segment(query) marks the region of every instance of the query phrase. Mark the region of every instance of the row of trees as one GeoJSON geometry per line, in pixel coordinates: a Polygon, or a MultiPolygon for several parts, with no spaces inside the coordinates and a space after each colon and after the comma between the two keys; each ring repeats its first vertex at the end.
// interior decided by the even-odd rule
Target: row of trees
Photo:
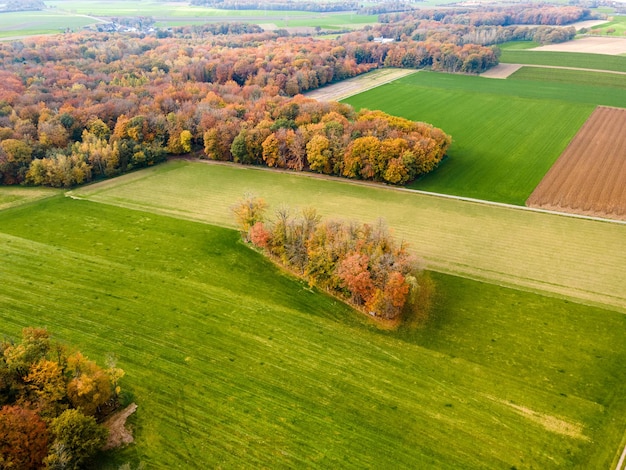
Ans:
{"type": "Polygon", "coordinates": [[[357,308],[373,316],[389,320],[399,320],[403,312],[410,316],[428,301],[427,295],[433,290],[421,273],[416,260],[409,252],[406,244],[395,241],[382,221],[374,225],[322,220],[314,209],[304,209],[299,216],[292,216],[288,209],[279,209],[273,221],[265,222],[266,205],[263,200],[253,196],[247,196],[233,208],[238,224],[245,239],[264,251],[274,260],[285,266],[314,285],[341,297],[357,308]]]}
{"type": "Polygon", "coordinates": [[[0,345],[0,447],[0,468],[19,469],[52,468],[75,469],[82,468],[106,442],[108,430],[96,421],[104,412],[115,408],[120,391],[118,380],[123,376],[123,371],[115,366],[115,362],[110,360],[107,368],[103,369],[79,352],[69,354],[63,346],[51,340],[46,329],[24,328],[21,342],[4,341],[0,345]]]}
{"type": "Polygon", "coordinates": [[[432,20],[444,24],[458,24],[474,26],[489,25],[507,26],[512,25],[566,25],[578,21],[595,18],[589,9],[577,6],[525,5],[508,5],[506,6],[486,6],[478,8],[473,8],[428,9],[417,9],[412,11],[383,15],[378,19],[382,23],[400,23],[418,20],[432,20]]]}

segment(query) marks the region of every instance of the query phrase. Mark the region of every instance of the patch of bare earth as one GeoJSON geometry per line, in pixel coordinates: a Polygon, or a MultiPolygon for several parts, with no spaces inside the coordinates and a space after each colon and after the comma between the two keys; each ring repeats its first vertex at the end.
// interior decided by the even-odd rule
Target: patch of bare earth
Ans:
{"type": "Polygon", "coordinates": [[[305,93],[306,97],[315,99],[321,101],[338,101],[362,92],[393,81],[416,72],[418,70],[410,69],[380,69],[352,78],[344,80],[338,83],[328,85],[310,92],[305,93]]]}
{"type": "Polygon", "coordinates": [[[626,131],[626,109],[605,107],[598,107],[585,123],[563,153],[540,182],[526,202],[529,207],[621,220],[626,220],[626,131]]]}
{"type": "Polygon", "coordinates": [[[586,441],[590,439],[583,434],[583,427],[580,423],[570,422],[558,417],[536,411],[523,406],[517,405],[511,402],[488,395],[484,395],[489,399],[500,404],[511,408],[517,413],[535,423],[540,425],[550,432],[586,441]]]}
{"type": "Polygon", "coordinates": [[[481,77],[489,78],[502,79],[506,79],[524,65],[516,64],[501,63],[480,74],[481,77]]]}
{"type": "Polygon", "coordinates": [[[568,52],[594,53],[598,54],[619,55],[626,53],[626,38],[610,37],[586,37],[561,43],[542,46],[532,49],[532,51],[545,51],[568,52]]]}
{"type": "Polygon", "coordinates": [[[134,440],[132,433],[126,427],[126,421],[130,415],[136,411],[137,406],[134,402],[124,409],[112,415],[105,420],[103,424],[109,431],[107,442],[104,447],[105,450],[119,447],[133,442],[134,440]]]}

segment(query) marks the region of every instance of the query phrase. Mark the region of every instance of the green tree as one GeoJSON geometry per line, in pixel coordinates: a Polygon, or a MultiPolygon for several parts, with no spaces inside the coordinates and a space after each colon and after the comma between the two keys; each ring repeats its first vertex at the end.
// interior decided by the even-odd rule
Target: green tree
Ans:
{"type": "Polygon", "coordinates": [[[71,469],[78,470],[84,466],[106,442],[108,430],[97,423],[93,417],[83,415],[79,410],[70,409],[65,411],[58,417],[51,421],[49,428],[53,443],[51,451],[45,459],[48,468],[71,469]]]}

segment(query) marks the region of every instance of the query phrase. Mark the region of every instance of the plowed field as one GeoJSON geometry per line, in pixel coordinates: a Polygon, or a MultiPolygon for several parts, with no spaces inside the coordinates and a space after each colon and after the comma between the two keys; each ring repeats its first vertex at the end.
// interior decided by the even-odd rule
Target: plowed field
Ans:
{"type": "Polygon", "coordinates": [[[527,201],[527,206],[579,214],[626,220],[626,132],[626,109],[605,107],[598,107],[583,126],[531,195],[527,201]]]}

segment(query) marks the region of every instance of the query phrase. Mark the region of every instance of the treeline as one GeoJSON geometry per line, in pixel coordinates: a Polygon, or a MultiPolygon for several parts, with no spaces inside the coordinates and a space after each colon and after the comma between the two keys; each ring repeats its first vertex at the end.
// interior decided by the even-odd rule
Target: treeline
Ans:
{"type": "Polygon", "coordinates": [[[89,461],[106,443],[108,430],[96,420],[117,407],[120,390],[118,382],[124,372],[116,366],[112,359],[105,370],[79,352],[69,354],[63,346],[51,340],[46,329],[24,328],[21,342],[3,341],[0,345],[0,437],[0,468],[8,469],[66,468],[70,469],[85,468],[89,461]]]}
{"type": "Polygon", "coordinates": [[[548,44],[562,42],[573,39],[576,33],[573,27],[564,28],[562,25],[591,18],[590,10],[578,7],[517,7],[511,6],[501,8],[485,7],[477,9],[423,10],[381,16],[381,25],[375,26],[367,33],[392,38],[404,42],[409,38],[415,41],[450,43],[458,45],[473,44],[488,46],[514,40],[525,40],[548,44]],[[535,25],[530,27],[521,25],[535,25]]]}
{"type": "Polygon", "coordinates": [[[490,25],[495,26],[524,25],[566,25],[575,22],[594,18],[589,9],[576,6],[519,5],[517,6],[466,8],[454,8],[442,10],[431,10],[423,9],[406,12],[383,15],[378,19],[382,23],[397,23],[420,20],[431,20],[443,24],[456,24],[474,26],[490,25]]]}
{"type": "Polygon", "coordinates": [[[240,229],[245,239],[261,249],[273,259],[308,281],[310,285],[315,285],[344,299],[356,308],[373,316],[397,322],[403,314],[407,317],[423,316],[432,293],[432,285],[421,273],[417,261],[408,251],[407,245],[395,241],[382,221],[374,225],[322,220],[314,209],[304,209],[299,216],[292,216],[288,209],[279,209],[274,220],[265,222],[265,206],[264,200],[248,195],[233,208],[240,229]]]}

